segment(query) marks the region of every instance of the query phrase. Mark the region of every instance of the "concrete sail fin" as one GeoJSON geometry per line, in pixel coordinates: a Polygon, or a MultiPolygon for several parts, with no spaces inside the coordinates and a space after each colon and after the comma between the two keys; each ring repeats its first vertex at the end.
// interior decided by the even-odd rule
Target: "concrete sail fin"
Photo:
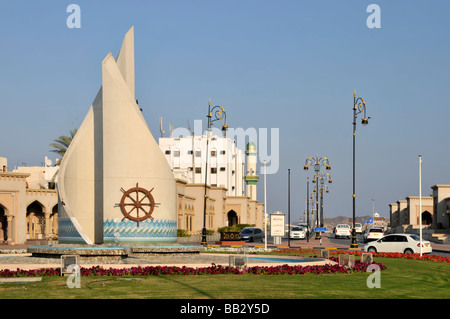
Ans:
{"type": "Polygon", "coordinates": [[[95,223],[99,219],[95,219],[96,185],[95,164],[96,162],[94,149],[95,145],[94,132],[94,122],[98,122],[98,113],[100,109],[102,95],[100,90],[81,125],[66,152],[61,162],[58,174],[59,216],[58,220],[59,226],[59,242],[84,242],[88,244],[95,244],[95,223]]]}
{"type": "MultiPolygon", "coordinates": [[[[105,241],[176,241],[176,186],[173,174],[162,152],[154,139],[127,83],[121,75],[121,71],[119,66],[110,54],[104,60],[102,66],[103,77],[103,137],[104,211],[104,221],[110,225],[117,223],[115,232],[113,226],[110,233],[104,233],[105,241]],[[135,223],[130,225],[128,221],[123,222],[124,216],[118,204],[123,194],[122,190],[128,190],[138,186],[150,191],[154,199],[159,205],[154,210],[152,216],[139,224],[135,223]],[[142,232],[146,228],[160,228],[153,236],[147,232],[145,237],[136,236],[136,232],[142,232]],[[160,237],[163,232],[165,236],[160,237]]],[[[145,213],[146,209],[142,209],[141,216],[145,213]]]]}
{"type": "Polygon", "coordinates": [[[171,169],[155,140],[135,100],[134,45],[134,26],[125,35],[120,52],[115,60],[110,52],[102,62],[102,86],[78,131],[61,162],[58,180],[59,210],[59,242],[83,242],[89,244],[100,244],[104,242],[152,242],[157,241],[171,242],[176,241],[176,185],[171,169]],[[119,204],[124,197],[124,191],[138,186],[148,192],[154,200],[151,213],[144,205],[142,197],[135,200],[134,212],[148,217],[136,222],[126,214],[119,204]]]}
{"type": "Polygon", "coordinates": [[[134,100],[135,96],[135,74],[134,51],[134,25],[126,34],[123,41],[121,48],[116,60],[121,73],[124,79],[127,84],[134,100]]]}

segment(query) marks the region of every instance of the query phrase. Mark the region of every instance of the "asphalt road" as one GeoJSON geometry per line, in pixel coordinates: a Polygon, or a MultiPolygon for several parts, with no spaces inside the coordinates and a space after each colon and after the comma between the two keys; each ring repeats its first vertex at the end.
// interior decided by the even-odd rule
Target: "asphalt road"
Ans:
{"type": "MultiPolygon", "coordinates": [[[[329,233],[322,233],[322,243],[318,240],[316,240],[313,234],[309,241],[305,240],[291,239],[290,242],[290,247],[294,248],[297,247],[316,247],[341,248],[349,248],[351,243],[351,239],[344,238],[340,238],[336,239],[333,234],[329,233]]],[[[450,252],[440,251],[433,251],[430,255],[437,255],[445,257],[450,257],[450,252]]],[[[358,244],[358,248],[363,248],[364,244],[363,234],[358,234],[357,237],[358,244]]],[[[282,239],[281,246],[288,246],[289,242],[287,237],[282,239]]],[[[268,243],[272,242],[272,238],[268,238],[268,243]]]]}

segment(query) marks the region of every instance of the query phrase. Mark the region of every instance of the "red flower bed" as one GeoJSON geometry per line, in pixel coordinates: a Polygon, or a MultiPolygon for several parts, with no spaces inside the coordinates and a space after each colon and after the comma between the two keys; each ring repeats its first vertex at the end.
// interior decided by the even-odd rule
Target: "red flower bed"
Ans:
{"type": "MultiPolygon", "coordinates": [[[[450,263],[450,257],[445,257],[434,255],[422,254],[422,258],[419,254],[389,253],[375,253],[371,252],[374,257],[379,257],[398,258],[420,260],[442,262],[450,263]]],[[[303,254],[308,254],[319,255],[319,252],[316,250],[310,249],[312,250],[304,249],[286,249],[277,250],[276,253],[285,254],[289,254],[295,256],[300,256],[303,254]]],[[[361,256],[363,252],[354,250],[329,250],[330,255],[349,254],[357,256],[361,256]]]]}
{"type": "MultiPolygon", "coordinates": [[[[354,268],[349,269],[335,264],[304,266],[293,266],[289,265],[271,266],[256,266],[245,268],[241,270],[237,268],[213,264],[208,267],[193,268],[184,266],[180,267],[170,266],[152,266],[124,268],[105,268],[98,266],[87,268],[81,266],[80,270],[81,276],[144,276],[171,275],[205,275],[228,274],[276,275],[290,275],[315,274],[338,273],[365,272],[367,268],[368,264],[357,261],[354,268]]],[[[0,271],[0,277],[16,277],[25,276],[29,277],[36,276],[60,276],[60,268],[52,268],[48,269],[42,268],[43,269],[27,270],[16,269],[16,271],[8,270],[4,270],[0,271]]],[[[385,269],[385,265],[379,264],[380,269],[385,269]]]]}

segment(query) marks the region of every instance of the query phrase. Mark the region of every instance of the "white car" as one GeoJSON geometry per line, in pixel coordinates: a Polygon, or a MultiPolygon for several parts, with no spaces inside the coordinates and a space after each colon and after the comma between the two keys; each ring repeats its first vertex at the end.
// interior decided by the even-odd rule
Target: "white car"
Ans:
{"type": "Polygon", "coordinates": [[[383,237],[375,241],[370,242],[364,246],[364,252],[373,252],[406,253],[404,254],[413,253],[420,253],[420,245],[422,245],[422,253],[427,254],[432,253],[432,248],[430,242],[422,240],[421,243],[419,236],[412,234],[391,234],[383,237]]]}
{"type": "Polygon", "coordinates": [[[360,223],[355,223],[355,230],[356,234],[362,234],[362,224],[360,223]]]}
{"type": "Polygon", "coordinates": [[[363,235],[364,241],[366,243],[373,240],[377,240],[383,237],[384,236],[384,232],[382,228],[370,228],[366,230],[365,231],[363,235]]]}
{"type": "Polygon", "coordinates": [[[351,226],[346,224],[338,224],[335,229],[335,238],[338,238],[343,237],[350,238],[351,236],[351,226]]]}
{"type": "Polygon", "coordinates": [[[302,239],[306,238],[306,229],[301,226],[294,226],[296,227],[292,227],[290,231],[290,238],[293,239],[302,239]]]}

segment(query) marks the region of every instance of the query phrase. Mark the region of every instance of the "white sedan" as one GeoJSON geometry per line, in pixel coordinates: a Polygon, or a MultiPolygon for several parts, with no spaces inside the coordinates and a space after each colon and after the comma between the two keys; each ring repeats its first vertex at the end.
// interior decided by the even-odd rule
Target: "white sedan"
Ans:
{"type": "Polygon", "coordinates": [[[420,245],[422,245],[422,253],[432,253],[432,248],[430,242],[422,240],[421,243],[419,236],[412,234],[390,234],[392,235],[387,235],[375,241],[370,242],[364,246],[364,252],[371,252],[406,253],[420,253],[420,245]]]}
{"type": "Polygon", "coordinates": [[[379,228],[370,228],[366,230],[365,230],[363,234],[364,242],[366,243],[369,241],[373,240],[377,240],[383,237],[384,233],[383,229],[379,228]]]}
{"type": "Polygon", "coordinates": [[[290,238],[293,239],[305,239],[306,235],[306,231],[303,227],[299,226],[295,226],[297,227],[292,227],[290,231],[290,238]]]}

